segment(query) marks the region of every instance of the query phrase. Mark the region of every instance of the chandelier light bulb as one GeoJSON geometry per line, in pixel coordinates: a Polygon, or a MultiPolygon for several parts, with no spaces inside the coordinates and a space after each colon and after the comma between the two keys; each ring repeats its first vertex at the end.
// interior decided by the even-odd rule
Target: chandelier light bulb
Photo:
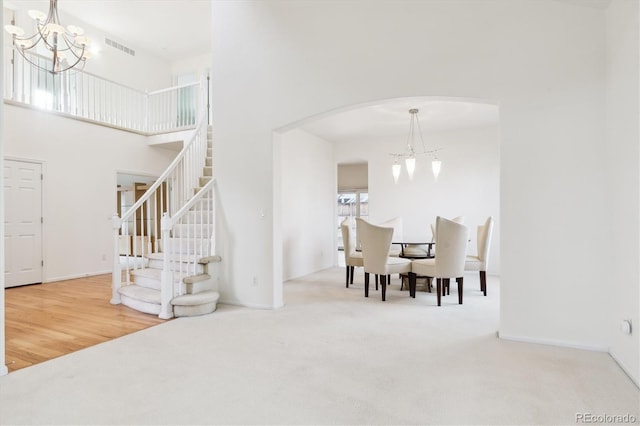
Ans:
{"type": "Polygon", "coordinates": [[[435,180],[437,181],[439,174],[440,174],[442,162],[439,159],[435,158],[432,162],[432,169],[435,180]]]}
{"type": "Polygon", "coordinates": [[[401,166],[396,160],[392,166],[392,170],[394,181],[395,184],[399,183],[398,182],[401,171],[401,166]]]}
{"type": "Polygon", "coordinates": [[[17,36],[21,36],[24,35],[24,30],[20,27],[13,25],[6,25],[5,28],[6,31],[13,36],[13,35],[17,36]]]}
{"type": "Polygon", "coordinates": [[[79,36],[83,34],[84,34],[84,30],[80,27],[73,25],[68,25],[67,27],[67,31],[73,35],[75,36],[79,36]]]}
{"type": "Polygon", "coordinates": [[[405,159],[405,165],[409,176],[409,180],[412,180],[414,175],[416,162],[416,157],[412,156],[405,159]]]}
{"type": "Polygon", "coordinates": [[[38,10],[30,10],[29,9],[28,14],[32,19],[39,21],[43,21],[47,18],[47,14],[44,13],[38,10]]]}

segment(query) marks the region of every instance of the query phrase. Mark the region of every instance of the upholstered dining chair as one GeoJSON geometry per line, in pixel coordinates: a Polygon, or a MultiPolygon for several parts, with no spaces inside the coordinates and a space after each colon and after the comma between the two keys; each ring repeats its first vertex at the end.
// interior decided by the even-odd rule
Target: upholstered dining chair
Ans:
{"type": "Polygon", "coordinates": [[[410,296],[415,298],[416,276],[422,276],[436,278],[437,288],[437,304],[441,307],[441,297],[451,278],[456,279],[458,286],[458,298],[459,304],[463,304],[463,278],[468,240],[468,229],[465,225],[437,216],[435,225],[436,235],[436,243],[438,250],[435,258],[415,260],[412,261],[412,271],[409,275],[410,296]]]}
{"type": "Polygon", "coordinates": [[[382,301],[386,301],[386,287],[390,274],[410,273],[411,269],[411,261],[408,259],[389,256],[389,248],[392,242],[393,228],[373,225],[361,218],[356,218],[357,230],[361,244],[364,263],[365,281],[365,297],[368,297],[369,281],[369,274],[380,275],[380,280],[382,292],[382,301]]]}
{"type": "Polygon", "coordinates": [[[477,255],[467,255],[465,263],[465,271],[479,271],[480,284],[480,288],[485,297],[487,295],[486,272],[488,266],[491,240],[494,223],[493,217],[489,215],[484,224],[477,227],[477,255]]]}
{"type": "MultiPolygon", "coordinates": [[[[392,242],[402,242],[404,233],[403,232],[403,222],[401,217],[395,217],[393,218],[378,224],[378,226],[384,227],[388,227],[393,228],[392,242]]],[[[390,244],[389,256],[399,257],[402,252],[402,246],[398,244],[390,244]]]]}
{"type": "MultiPolygon", "coordinates": [[[[435,223],[430,224],[432,236],[431,242],[435,243],[436,241],[436,228],[435,223]]],[[[458,216],[451,219],[453,221],[460,224],[464,224],[465,217],[463,216],[458,216]]],[[[437,244],[433,251],[435,254],[435,250],[437,250],[437,244]]]]}
{"type": "Polygon", "coordinates": [[[343,239],[343,243],[346,271],[346,286],[348,289],[349,284],[353,284],[354,271],[355,267],[362,267],[364,266],[362,253],[356,251],[356,238],[353,229],[353,221],[351,217],[347,217],[341,224],[341,230],[343,239]]]}

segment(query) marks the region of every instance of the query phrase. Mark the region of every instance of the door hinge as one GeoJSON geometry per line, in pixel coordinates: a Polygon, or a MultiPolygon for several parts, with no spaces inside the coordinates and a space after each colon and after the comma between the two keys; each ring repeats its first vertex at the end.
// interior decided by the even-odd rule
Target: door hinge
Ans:
{"type": "Polygon", "coordinates": [[[43,180],[43,175],[41,172],[41,180],[43,180]]]}
{"type": "Polygon", "coordinates": [[[43,224],[43,217],[41,217],[41,224],[43,224]]]}
{"type": "Polygon", "coordinates": [[[41,266],[44,266],[44,260],[41,261],[41,266]]]}

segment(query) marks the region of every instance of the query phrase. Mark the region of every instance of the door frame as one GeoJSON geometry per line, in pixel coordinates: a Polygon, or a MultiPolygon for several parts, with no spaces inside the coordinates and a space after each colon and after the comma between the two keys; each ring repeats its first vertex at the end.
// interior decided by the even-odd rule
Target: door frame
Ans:
{"type": "MultiPolygon", "coordinates": [[[[42,222],[41,223],[41,237],[40,248],[42,264],[41,277],[41,283],[45,285],[47,276],[46,269],[49,263],[46,261],[45,250],[46,229],[47,219],[45,214],[46,210],[45,196],[44,195],[46,191],[46,161],[32,158],[7,155],[3,157],[3,168],[4,166],[4,161],[8,160],[13,161],[40,165],[42,177],[41,182],[41,192],[40,197],[42,222]]],[[[6,199],[4,208],[6,209],[6,199]]],[[[6,178],[3,174],[3,179],[7,179],[6,178]]]]}

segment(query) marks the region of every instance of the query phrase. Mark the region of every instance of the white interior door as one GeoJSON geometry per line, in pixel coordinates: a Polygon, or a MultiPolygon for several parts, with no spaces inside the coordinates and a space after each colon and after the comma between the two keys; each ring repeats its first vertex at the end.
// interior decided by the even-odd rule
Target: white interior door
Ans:
{"type": "Polygon", "coordinates": [[[5,270],[5,287],[9,287],[42,282],[43,270],[42,239],[42,164],[12,160],[5,160],[5,270]]]}

